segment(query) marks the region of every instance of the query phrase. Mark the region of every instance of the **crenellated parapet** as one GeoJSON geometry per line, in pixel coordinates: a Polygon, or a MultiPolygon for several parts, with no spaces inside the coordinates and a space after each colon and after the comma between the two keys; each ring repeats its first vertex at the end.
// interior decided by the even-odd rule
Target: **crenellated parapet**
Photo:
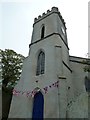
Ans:
{"type": "Polygon", "coordinates": [[[41,14],[43,15],[40,15],[36,18],[34,20],[34,24],[43,19],[49,15],[53,13],[57,13],[62,21],[66,29],[64,18],[63,20],[63,18],[57,7],[52,7],[51,10],[47,10],[46,14],[45,12],[43,13],[41,14]]]}

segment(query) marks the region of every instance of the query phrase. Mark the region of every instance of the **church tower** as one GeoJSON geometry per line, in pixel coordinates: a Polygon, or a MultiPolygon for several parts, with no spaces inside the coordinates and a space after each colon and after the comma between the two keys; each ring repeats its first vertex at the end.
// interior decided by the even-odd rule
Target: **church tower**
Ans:
{"type": "Polygon", "coordinates": [[[37,19],[36,17],[34,20],[32,36],[31,43],[29,46],[29,54],[27,58],[25,60],[23,64],[23,68],[20,80],[13,90],[13,95],[14,93],[12,100],[11,107],[9,115],[9,118],[66,118],[67,114],[67,106],[68,102],[72,99],[73,93],[71,77],[72,71],[69,64],[69,49],[67,39],[66,26],[64,20],[61,15],[57,7],[52,7],[52,9],[51,10],[47,10],[47,13],[43,13],[42,16],[40,14],[37,19]]]}

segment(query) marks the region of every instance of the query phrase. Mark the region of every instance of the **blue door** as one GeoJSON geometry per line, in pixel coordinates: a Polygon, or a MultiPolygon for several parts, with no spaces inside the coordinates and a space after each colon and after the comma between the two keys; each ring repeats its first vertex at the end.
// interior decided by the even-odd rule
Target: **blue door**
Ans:
{"type": "Polygon", "coordinates": [[[44,106],[44,98],[41,92],[37,92],[39,93],[36,93],[34,97],[33,108],[32,119],[35,120],[36,120],[36,118],[39,120],[43,120],[43,116],[44,106]]]}

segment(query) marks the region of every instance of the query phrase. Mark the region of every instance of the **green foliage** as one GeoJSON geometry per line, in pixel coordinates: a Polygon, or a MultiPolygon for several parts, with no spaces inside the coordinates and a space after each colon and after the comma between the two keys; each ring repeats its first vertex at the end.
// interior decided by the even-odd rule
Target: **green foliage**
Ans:
{"type": "Polygon", "coordinates": [[[87,59],[82,62],[85,64],[86,64],[84,68],[85,73],[86,72],[90,72],[90,59],[87,59]]]}
{"type": "Polygon", "coordinates": [[[23,63],[23,61],[25,57],[20,54],[18,54],[14,51],[9,49],[5,49],[5,51],[4,51],[0,49],[0,64],[1,62],[0,68],[2,80],[2,86],[6,87],[7,88],[13,88],[16,84],[17,82],[20,78],[22,65],[23,63]]]}

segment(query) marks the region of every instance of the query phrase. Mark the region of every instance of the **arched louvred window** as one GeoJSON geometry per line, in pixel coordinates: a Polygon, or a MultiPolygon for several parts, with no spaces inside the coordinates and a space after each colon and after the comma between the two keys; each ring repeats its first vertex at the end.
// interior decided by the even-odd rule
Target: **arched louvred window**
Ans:
{"type": "Polygon", "coordinates": [[[85,80],[85,84],[86,92],[90,92],[90,81],[88,77],[86,75],[85,80]]]}
{"type": "Polygon", "coordinates": [[[43,120],[43,116],[44,112],[43,114],[44,110],[44,99],[43,95],[40,91],[36,93],[34,97],[33,106],[32,120],[43,120]]]}
{"type": "Polygon", "coordinates": [[[45,28],[45,26],[42,26],[41,33],[41,39],[44,38],[45,28]]]}
{"type": "Polygon", "coordinates": [[[38,56],[37,63],[37,68],[36,75],[44,74],[45,68],[45,53],[42,51],[41,51],[38,56]]]}

